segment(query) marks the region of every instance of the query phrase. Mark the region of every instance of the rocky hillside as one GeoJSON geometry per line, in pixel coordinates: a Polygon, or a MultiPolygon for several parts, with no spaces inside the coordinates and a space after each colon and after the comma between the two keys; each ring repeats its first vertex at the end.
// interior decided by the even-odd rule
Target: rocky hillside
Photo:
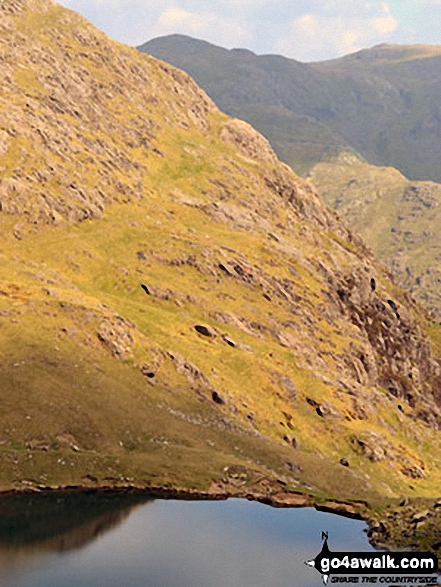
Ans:
{"type": "Polygon", "coordinates": [[[342,154],[339,158],[317,164],[311,171],[310,178],[328,204],[340,213],[356,231],[362,234],[375,253],[377,258],[393,272],[399,284],[418,299],[441,319],[441,294],[439,286],[441,282],[441,246],[439,240],[441,221],[441,185],[433,182],[414,182],[407,180],[397,169],[372,166],[353,154],[342,154]]]}
{"type": "Polygon", "coordinates": [[[303,175],[316,163],[352,146],[370,163],[395,167],[408,177],[415,179],[441,181],[441,161],[439,147],[441,132],[440,102],[441,82],[441,46],[404,46],[382,45],[342,58],[321,63],[305,64],[276,55],[258,56],[247,50],[228,50],[183,35],[173,35],[151,40],[138,48],[184,69],[204,88],[224,112],[246,120],[267,137],[282,160],[303,175]]]}
{"type": "Polygon", "coordinates": [[[0,301],[0,485],[2,489],[63,485],[132,485],[183,488],[221,495],[273,495],[274,499],[300,504],[300,491],[313,498],[376,499],[393,496],[437,494],[441,480],[440,335],[438,326],[376,265],[369,250],[320,199],[312,186],[279,162],[267,141],[247,124],[225,116],[185,72],[112,41],[79,16],[46,0],[4,0],[0,6],[2,97],[0,103],[0,230],[2,235],[0,301]]]}

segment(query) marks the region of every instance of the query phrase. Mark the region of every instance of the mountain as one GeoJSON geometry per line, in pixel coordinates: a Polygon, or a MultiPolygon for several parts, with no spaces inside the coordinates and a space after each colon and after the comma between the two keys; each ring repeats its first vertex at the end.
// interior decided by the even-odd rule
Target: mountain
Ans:
{"type": "Polygon", "coordinates": [[[359,157],[352,155],[341,155],[332,161],[319,163],[311,171],[309,177],[329,205],[340,213],[354,229],[361,233],[373,250],[377,258],[393,272],[400,286],[407,290],[441,319],[441,294],[439,290],[441,279],[440,263],[441,259],[441,247],[439,241],[439,228],[441,224],[441,184],[427,181],[423,182],[410,181],[394,168],[371,166],[359,157]]]}
{"type": "Polygon", "coordinates": [[[0,5],[2,90],[0,144],[0,231],[2,236],[0,302],[0,489],[30,489],[59,486],[152,487],[212,496],[251,495],[273,503],[303,504],[326,499],[379,501],[404,495],[437,496],[441,478],[439,429],[441,425],[441,337],[438,323],[397,287],[364,244],[319,197],[313,187],[278,160],[266,139],[244,122],[226,117],[186,73],[108,38],[80,16],[46,0],[6,0],[0,5]]]}
{"type": "MultiPolygon", "coordinates": [[[[352,79],[363,79],[379,90],[377,97],[380,103],[376,121],[371,118],[372,128],[367,125],[363,127],[364,137],[358,136],[352,145],[373,164],[395,167],[407,177],[416,180],[426,180],[441,181],[439,143],[441,136],[441,46],[421,45],[402,46],[382,44],[376,47],[359,52],[349,56],[315,65],[316,69],[325,72],[330,72],[344,84],[350,83],[352,79]],[[386,94],[391,99],[385,100],[386,94]]],[[[365,101],[365,96],[360,96],[361,101],[365,101]]]]}
{"type": "Polygon", "coordinates": [[[306,174],[315,163],[351,148],[357,151],[371,164],[395,167],[408,177],[417,180],[441,181],[441,160],[438,146],[441,136],[440,100],[441,96],[441,46],[396,46],[382,45],[327,62],[306,64],[277,55],[258,56],[250,51],[225,49],[181,35],[172,35],[151,40],[138,48],[143,51],[173,64],[188,72],[224,112],[246,120],[266,136],[281,159],[299,173],[306,174]]]}
{"type": "Polygon", "coordinates": [[[259,130],[271,143],[280,158],[298,172],[306,172],[312,164],[320,160],[328,153],[338,153],[347,143],[320,120],[319,111],[326,111],[329,94],[333,91],[324,75],[305,64],[279,56],[258,56],[248,50],[234,49],[230,51],[212,44],[181,35],[171,35],[152,40],[139,47],[140,51],[153,55],[182,69],[191,75],[196,81],[213,99],[221,110],[246,121],[259,130]],[[314,103],[311,102],[311,93],[315,94],[314,103]]]}

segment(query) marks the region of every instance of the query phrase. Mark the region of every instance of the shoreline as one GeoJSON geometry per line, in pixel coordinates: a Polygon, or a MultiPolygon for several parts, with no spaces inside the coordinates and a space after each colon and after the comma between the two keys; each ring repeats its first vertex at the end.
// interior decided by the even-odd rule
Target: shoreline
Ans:
{"type": "Polygon", "coordinates": [[[164,500],[171,499],[190,501],[225,501],[229,499],[244,499],[277,508],[303,508],[310,507],[320,512],[330,513],[343,517],[363,521],[367,524],[366,539],[372,547],[378,550],[429,550],[441,552],[440,532],[441,528],[441,500],[404,500],[399,504],[390,503],[380,510],[376,510],[365,500],[344,500],[320,498],[307,493],[281,489],[271,493],[256,491],[221,491],[211,488],[205,492],[201,490],[157,485],[142,486],[133,484],[117,485],[89,485],[79,484],[60,486],[30,485],[22,488],[14,488],[0,491],[0,501],[6,498],[23,496],[65,494],[133,496],[164,500]],[[416,540],[419,530],[427,532],[427,539],[419,544],[416,540]],[[437,522],[430,526],[430,520],[437,522]]]}
{"type": "Polygon", "coordinates": [[[125,495],[150,497],[154,499],[172,499],[188,501],[225,501],[229,499],[245,499],[249,501],[255,501],[276,508],[303,508],[310,507],[322,512],[331,513],[348,518],[362,520],[369,524],[367,513],[370,505],[365,501],[343,501],[331,499],[320,500],[310,494],[286,490],[282,490],[272,494],[255,491],[204,491],[193,489],[176,488],[158,485],[142,486],[131,484],[125,485],[75,485],[57,486],[31,485],[21,488],[14,488],[7,490],[0,490],[0,501],[5,498],[35,495],[71,494],[98,495],[112,494],[121,496],[125,495]]]}
{"type": "Polygon", "coordinates": [[[270,494],[249,491],[243,492],[224,492],[204,491],[193,489],[176,488],[158,485],[142,486],[130,484],[126,485],[73,485],[57,486],[31,485],[21,488],[14,488],[6,490],[0,490],[0,499],[10,496],[16,496],[33,494],[66,493],[73,493],[94,494],[98,493],[133,494],[149,496],[159,499],[175,499],[201,501],[224,501],[231,498],[244,499],[257,502],[277,508],[290,508],[313,507],[319,511],[335,514],[354,519],[367,520],[359,510],[369,508],[368,502],[361,500],[352,501],[331,499],[319,500],[310,494],[288,490],[270,494]]]}

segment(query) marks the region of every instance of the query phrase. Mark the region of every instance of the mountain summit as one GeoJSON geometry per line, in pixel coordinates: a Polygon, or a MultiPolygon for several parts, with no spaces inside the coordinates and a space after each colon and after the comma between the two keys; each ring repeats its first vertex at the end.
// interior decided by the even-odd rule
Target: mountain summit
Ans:
{"type": "Polygon", "coordinates": [[[2,236],[0,302],[0,468],[2,489],[75,485],[163,487],[199,490],[211,495],[252,495],[296,504],[331,496],[346,499],[435,494],[441,478],[438,430],[441,424],[439,327],[405,294],[395,286],[358,237],[320,200],[313,187],[279,161],[267,141],[246,123],[223,115],[187,73],[111,40],[78,15],[47,1],[4,0],[0,7],[1,25],[0,231],[2,236]]]}

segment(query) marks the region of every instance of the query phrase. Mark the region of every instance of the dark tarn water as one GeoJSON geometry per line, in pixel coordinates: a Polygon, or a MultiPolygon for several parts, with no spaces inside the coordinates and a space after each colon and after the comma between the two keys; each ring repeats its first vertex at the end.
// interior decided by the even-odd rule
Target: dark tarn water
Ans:
{"type": "Polygon", "coordinates": [[[322,583],[320,575],[303,563],[317,555],[321,548],[321,531],[328,531],[330,549],[337,551],[363,551],[372,550],[366,539],[364,523],[310,509],[276,509],[258,503],[241,500],[214,502],[163,500],[150,500],[118,495],[51,494],[47,496],[10,497],[0,500],[0,587],[319,587],[322,583]]]}

